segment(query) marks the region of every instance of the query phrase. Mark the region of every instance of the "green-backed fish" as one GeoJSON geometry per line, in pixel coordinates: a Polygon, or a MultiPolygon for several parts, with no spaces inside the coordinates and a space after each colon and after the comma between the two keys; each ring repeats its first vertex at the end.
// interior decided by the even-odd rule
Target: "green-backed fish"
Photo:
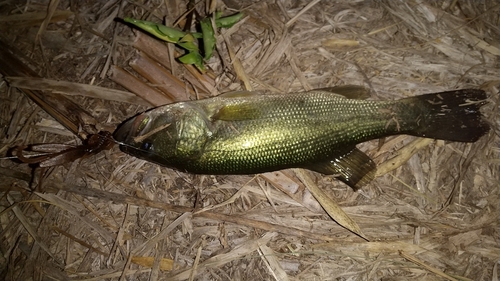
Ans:
{"type": "Polygon", "coordinates": [[[325,174],[334,174],[341,180],[356,190],[372,179],[376,168],[374,162],[365,154],[355,147],[359,143],[392,135],[404,134],[460,142],[474,142],[489,131],[489,126],[478,109],[487,102],[484,90],[466,89],[416,96],[393,101],[374,101],[355,99],[348,95],[360,87],[352,86],[285,94],[258,94],[250,92],[235,92],[208,99],[175,103],[158,107],[140,114],[122,124],[114,134],[114,138],[120,143],[123,151],[137,157],[182,171],[200,174],[249,174],[266,172],[288,168],[305,168],[325,174]]]}

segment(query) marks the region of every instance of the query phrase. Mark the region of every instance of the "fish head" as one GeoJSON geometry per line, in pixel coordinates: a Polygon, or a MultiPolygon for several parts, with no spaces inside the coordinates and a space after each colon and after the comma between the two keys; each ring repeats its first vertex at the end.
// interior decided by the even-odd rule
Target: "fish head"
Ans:
{"type": "Polygon", "coordinates": [[[175,150],[178,139],[177,128],[182,121],[183,112],[177,106],[169,105],[164,105],[139,114],[129,119],[120,125],[113,135],[114,139],[119,143],[122,151],[138,158],[161,164],[169,165],[169,159],[175,155],[175,150]]]}
{"type": "Polygon", "coordinates": [[[180,102],[180,103],[165,105],[142,113],[124,122],[114,133],[114,138],[120,145],[122,151],[138,158],[157,163],[161,165],[173,167],[181,167],[189,164],[188,162],[194,159],[200,155],[207,139],[212,134],[209,131],[209,121],[204,112],[195,106],[188,103],[180,102]]]}

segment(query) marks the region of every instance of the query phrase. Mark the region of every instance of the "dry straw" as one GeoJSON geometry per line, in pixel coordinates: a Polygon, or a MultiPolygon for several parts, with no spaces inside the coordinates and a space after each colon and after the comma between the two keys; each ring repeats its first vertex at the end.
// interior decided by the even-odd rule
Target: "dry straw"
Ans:
{"type": "Polygon", "coordinates": [[[497,280],[500,254],[500,220],[498,111],[500,38],[498,1],[310,1],[201,1],[155,0],[143,2],[127,1],[49,1],[37,3],[3,3],[0,16],[2,55],[20,59],[12,69],[1,63],[0,101],[1,146],[0,275],[5,280],[414,280],[497,280]],[[102,128],[112,130],[127,118],[154,105],[181,99],[200,99],[237,89],[285,93],[339,85],[361,85],[370,90],[372,100],[386,100],[459,88],[482,88],[489,94],[489,103],[483,110],[494,130],[473,145],[399,136],[357,146],[374,158],[378,166],[377,179],[357,193],[333,178],[300,170],[291,170],[254,176],[216,176],[187,174],[130,157],[116,148],[70,164],[32,173],[29,166],[7,159],[10,147],[33,143],[79,144],[80,139],[102,128]],[[204,16],[206,5],[229,14],[241,10],[247,16],[232,28],[218,31],[216,54],[207,64],[210,70],[206,75],[175,61],[179,51],[123,24],[114,18],[132,17],[151,21],[184,24],[190,16],[183,12],[194,9],[204,16]],[[30,102],[18,88],[38,99],[58,99],[59,103],[30,102]],[[40,78],[18,71],[22,65],[34,70],[40,78]]]}

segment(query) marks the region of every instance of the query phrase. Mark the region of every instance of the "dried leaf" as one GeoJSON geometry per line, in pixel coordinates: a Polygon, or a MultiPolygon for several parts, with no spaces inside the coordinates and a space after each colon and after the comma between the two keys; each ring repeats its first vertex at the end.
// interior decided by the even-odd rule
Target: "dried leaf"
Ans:
{"type": "MultiPolygon", "coordinates": [[[[152,268],[154,263],[155,258],[153,257],[149,257],[133,256],[131,260],[134,263],[143,266],[143,267],[152,268]]],[[[169,271],[173,269],[174,260],[166,258],[162,258],[160,261],[160,270],[167,271],[169,271]]]]}
{"type": "Polygon", "coordinates": [[[339,206],[320,189],[306,173],[306,171],[302,169],[293,169],[298,177],[304,184],[311,193],[317,199],[320,204],[329,215],[334,220],[339,224],[345,228],[359,236],[364,239],[368,241],[368,239],[362,232],[358,224],[343,211],[340,206],[339,206]]]}

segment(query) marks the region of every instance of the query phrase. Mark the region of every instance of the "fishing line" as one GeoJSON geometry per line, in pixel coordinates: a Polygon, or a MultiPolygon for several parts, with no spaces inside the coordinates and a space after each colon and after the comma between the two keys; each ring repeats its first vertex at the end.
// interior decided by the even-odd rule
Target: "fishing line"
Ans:
{"type": "MultiPolygon", "coordinates": [[[[156,156],[161,158],[163,157],[162,155],[157,153],[153,150],[146,150],[139,147],[138,147],[115,140],[114,138],[104,137],[105,138],[110,140],[116,144],[133,149],[139,151],[147,153],[151,155],[156,156]]],[[[171,124],[166,124],[169,125],[171,124]]]]}
{"type": "MultiPolygon", "coordinates": [[[[118,145],[131,148],[139,151],[146,152],[153,154],[160,157],[162,156],[158,154],[153,151],[149,150],[145,150],[134,146],[129,144],[128,144],[118,141],[112,137],[102,136],[101,135],[102,138],[110,141],[118,145]]],[[[55,152],[49,152],[43,153],[45,152],[38,152],[40,153],[35,153],[29,154],[29,156],[25,158],[31,158],[43,156],[50,154],[52,154],[55,152]]],[[[3,156],[5,157],[0,157],[0,160],[13,159],[19,159],[19,157],[15,156],[3,156]]],[[[75,146],[76,149],[79,146],[75,146]]],[[[63,151],[65,150],[60,150],[63,151]]]]}

